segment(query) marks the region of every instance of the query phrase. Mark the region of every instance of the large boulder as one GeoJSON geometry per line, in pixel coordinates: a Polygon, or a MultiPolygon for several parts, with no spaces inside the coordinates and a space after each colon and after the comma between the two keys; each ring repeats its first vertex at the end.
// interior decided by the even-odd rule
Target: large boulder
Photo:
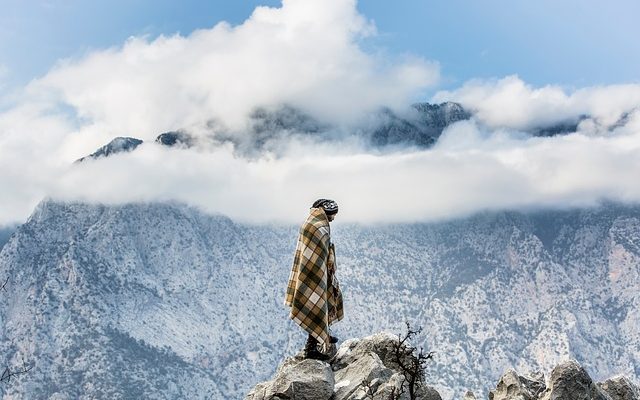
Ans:
{"type": "Polygon", "coordinates": [[[555,367],[552,372],[549,379],[548,387],[541,398],[541,400],[612,400],[610,396],[598,387],[593,381],[584,368],[579,365],[575,360],[571,360],[562,363],[555,367]]]}
{"type": "Polygon", "coordinates": [[[329,400],[333,394],[334,384],[334,376],[329,364],[318,360],[307,359],[297,356],[286,359],[284,363],[279,368],[274,379],[270,381],[261,383],[255,386],[251,392],[245,398],[245,400],[277,400],[281,399],[310,400],[329,400]]]}
{"type": "MultiPolygon", "coordinates": [[[[332,361],[332,368],[336,371],[341,369],[368,354],[373,353],[377,355],[385,367],[395,370],[400,370],[394,350],[399,340],[398,336],[386,332],[382,332],[360,339],[351,339],[346,341],[341,345],[332,361]]],[[[405,363],[409,361],[407,356],[402,356],[405,363]]]]}
{"type": "Polygon", "coordinates": [[[386,381],[393,375],[393,371],[385,367],[379,357],[376,353],[371,352],[349,364],[345,367],[335,372],[335,400],[345,400],[351,398],[359,389],[366,393],[365,384],[372,391],[377,389],[381,382],[386,381]]]}
{"type": "Polygon", "coordinates": [[[596,384],[614,400],[640,400],[640,388],[624,376],[617,376],[596,384]]]}
{"type": "Polygon", "coordinates": [[[489,392],[489,400],[536,400],[541,393],[545,390],[544,376],[540,374],[531,374],[531,376],[522,376],[518,374],[511,368],[501,377],[495,389],[489,392]]]}

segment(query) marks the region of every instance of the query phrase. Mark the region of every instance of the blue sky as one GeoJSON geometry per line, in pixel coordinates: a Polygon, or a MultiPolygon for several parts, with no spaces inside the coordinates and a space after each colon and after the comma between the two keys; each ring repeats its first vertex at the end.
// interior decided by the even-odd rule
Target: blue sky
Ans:
{"type": "MultiPolygon", "coordinates": [[[[551,0],[529,1],[486,0],[481,2],[456,0],[441,1],[399,0],[394,2],[366,0],[358,3],[359,12],[376,23],[379,35],[368,41],[367,46],[395,54],[411,54],[440,62],[442,75],[441,88],[452,88],[471,78],[499,78],[516,73],[525,81],[534,85],[558,84],[568,88],[640,81],[640,31],[640,1],[551,0]]],[[[58,59],[81,56],[89,51],[120,45],[130,36],[173,34],[178,32],[185,36],[196,29],[209,28],[222,19],[236,25],[249,16],[256,5],[278,6],[281,2],[272,0],[254,1],[168,1],[132,0],[96,1],[66,0],[61,1],[3,0],[0,4],[0,77],[5,87],[20,86],[34,78],[45,74],[58,59]]]]}

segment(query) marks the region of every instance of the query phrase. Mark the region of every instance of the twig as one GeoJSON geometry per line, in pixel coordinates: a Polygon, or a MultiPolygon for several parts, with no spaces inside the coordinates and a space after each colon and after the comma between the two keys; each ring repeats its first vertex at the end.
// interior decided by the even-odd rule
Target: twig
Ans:
{"type": "Polygon", "coordinates": [[[27,373],[28,372],[33,369],[34,365],[27,367],[23,359],[23,363],[22,368],[14,371],[11,371],[9,367],[6,367],[2,374],[0,378],[0,382],[9,382],[11,378],[11,377],[27,373]]]}

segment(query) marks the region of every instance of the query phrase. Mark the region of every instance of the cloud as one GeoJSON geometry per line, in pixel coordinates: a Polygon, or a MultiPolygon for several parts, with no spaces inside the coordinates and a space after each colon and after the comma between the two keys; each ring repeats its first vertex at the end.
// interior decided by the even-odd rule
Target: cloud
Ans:
{"type": "Polygon", "coordinates": [[[522,138],[517,133],[484,131],[471,121],[457,123],[446,131],[442,141],[434,149],[371,155],[357,148],[345,149],[345,145],[328,144],[312,146],[307,143],[292,143],[283,156],[249,160],[236,156],[229,146],[204,151],[176,150],[149,143],[134,152],[87,163],[79,168],[69,166],[51,191],[56,198],[94,202],[118,203],[129,201],[180,200],[212,212],[220,212],[242,222],[298,222],[315,197],[337,198],[341,207],[340,222],[401,222],[430,221],[459,217],[483,210],[592,206],[605,199],[637,202],[640,198],[640,185],[632,184],[640,172],[640,131],[636,129],[640,121],[640,112],[631,120],[635,127],[610,137],[588,136],[579,133],[551,138],[522,138]]]}
{"type": "Polygon", "coordinates": [[[245,222],[298,222],[317,197],[335,198],[341,205],[340,222],[411,222],[455,218],[483,210],[584,206],[606,199],[640,202],[640,189],[635,181],[640,172],[640,116],[637,84],[580,89],[569,93],[558,87],[533,88],[514,76],[492,81],[473,81],[454,91],[437,93],[435,100],[458,100],[476,113],[473,120],[454,124],[447,129],[435,147],[427,150],[411,148],[372,152],[352,136],[325,143],[314,137],[277,136],[269,151],[245,159],[229,144],[189,149],[173,149],[147,142],[133,152],[75,165],[71,162],[122,134],[150,140],[163,131],[184,128],[195,134],[221,130],[244,134],[248,115],[257,107],[294,106],[323,122],[347,126],[363,120],[362,115],[381,106],[403,108],[438,79],[438,65],[420,58],[389,59],[363,50],[362,41],[375,34],[375,26],[356,11],[355,2],[342,0],[286,0],[280,8],[257,8],[245,22],[235,27],[223,22],[185,37],[131,38],[121,47],[92,52],[81,59],[61,61],[47,75],[30,83],[0,115],[0,224],[23,221],[42,198],[107,203],[177,200],[245,222]],[[574,135],[546,138],[532,138],[520,132],[532,126],[543,126],[584,114],[595,116],[582,122],[574,135]]]}
{"type": "Polygon", "coordinates": [[[568,121],[576,121],[582,116],[591,116],[604,125],[613,125],[626,113],[640,107],[640,84],[626,84],[584,88],[569,93],[559,86],[547,86],[535,88],[527,84],[515,75],[496,80],[472,80],[456,90],[439,92],[433,97],[433,101],[453,101],[461,103],[465,108],[474,112],[477,119],[491,128],[504,128],[526,130],[537,127],[544,127],[568,121]]]}
{"type": "Polygon", "coordinates": [[[362,50],[360,43],[375,34],[375,26],[358,13],[354,0],[284,0],[280,8],[258,7],[246,21],[236,27],[222,21],[210,29],[197,30],[188,36],[161,36],[152,40],[142,37],[132,37],[121,47],[91,53],[79,60],[63,61],[44,77],[30,84],[29,93],[48,93],[55,100],[73,108],[81,120],[90,121],[102,130],[117,134],[128,134],[150,139],[160,132],[182,128],[203,128],[211,119],[233,129],[242,129],[248,115],[255,107],[290,103],[323,120],[344,121],[382,105],[399,106],[411,101],[418,92],[438,80],[438,65],[419,58],[390,61],[362,50]]]}

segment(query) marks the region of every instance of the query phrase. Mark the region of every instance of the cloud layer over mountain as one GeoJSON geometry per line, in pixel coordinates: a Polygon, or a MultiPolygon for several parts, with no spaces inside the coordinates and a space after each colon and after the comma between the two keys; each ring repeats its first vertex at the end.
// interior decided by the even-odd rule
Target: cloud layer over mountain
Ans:
{"type": "Polygon", "coordinates": [[[48,74],[0,101],[0,224],[23,220],[43,197],[115,203],[134,201],[178,200],[245,221],[297,222],[315,197],[337,198],[343,211],[341,220],[365,222],[400,222],[455,217],[485,209],[588,205],[603,199],[640,202],[640,187],[634,181],[640,173],[640,86],[631,84],[569,91],[560,87],[533,88],[514,76],[492,81],[473,81],[456,90],[437,93],[431,101],[455,100],[474,113],[474,120],[451,125],[432,149],[399,148],[374,152],[352,139],[328,143],[285,136],[277,151],[247,158],[237,153],[230,144],[189,149],[168,149],[147,142],[133,152],[72,166],[73,161],[120,135],[150,140],[163,131],[186,128],[193,135],[246,135],[248,115],[256,108],[289,104],[337,128],[336,135],[356,129],[363,116],[384,106],[401,110],[438,83],[439,64],[419,57],[391,58],[381,50],[371,50],[362,43],[376,34],[373,23],[357,12],[355,1],[285,0],[280,8],[258,8],[242,25],[232,26],[223,22],[185,37],[131,38],[122,47],[93,52],[80,59],[61,60],[48,74]],[[566,121],[580,122],[576,133],[561,137],[531,138],[522,131],[566,121]]]}

